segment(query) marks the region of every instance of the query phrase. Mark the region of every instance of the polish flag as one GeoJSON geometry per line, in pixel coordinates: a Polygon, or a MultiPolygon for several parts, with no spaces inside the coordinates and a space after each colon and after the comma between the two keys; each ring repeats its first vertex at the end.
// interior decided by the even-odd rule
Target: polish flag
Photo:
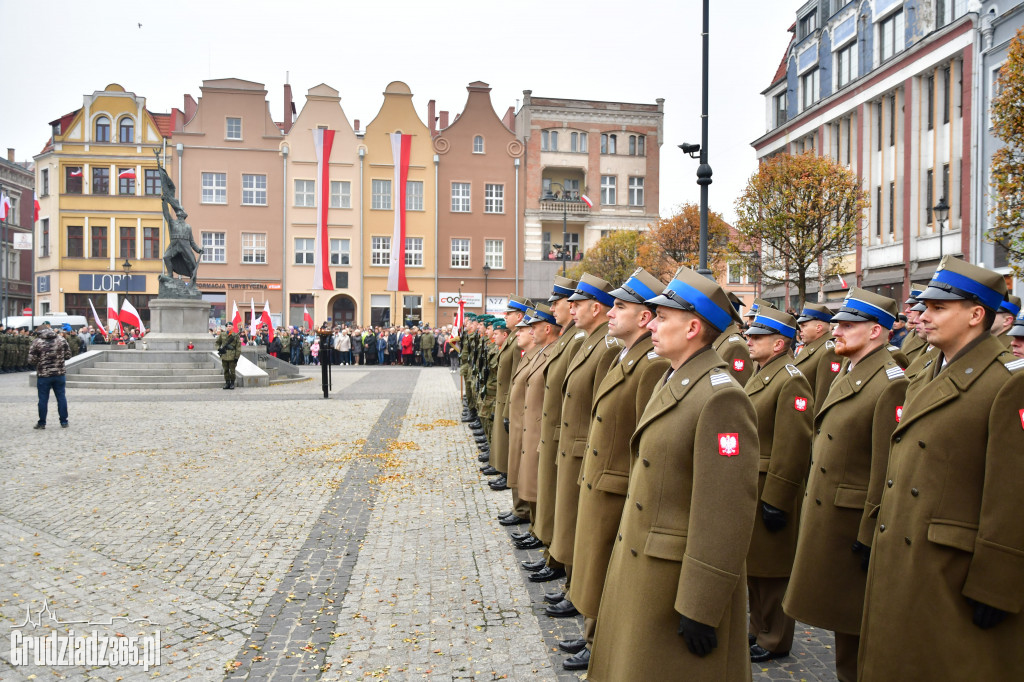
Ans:
{"type": "Polygon", "coordinates": [[[233,300],[233,309],[231,321],[232,323],[232,332],[237,333],[240,325],[242,321],[241,316],[237,308],[237,303],[233,300]]]}
{"type": "Polygon", "coordinates": [[[838,275],[838,278],[841,285],[844,289],[848,289],[849,287],[848,283],[847,282],[842,275],[838,275]]]}
{"type": "Polygon", "coordinates": [[[455,321],[455,334],[461,336],[462,330],[464,324],[465,310],[465,301],[460,297],[458,305],[458,310],[455,321]]]}
{"type": "Polygon", "coordinates": [[[335,130],[318,129],[312,130],[317,160],[317,180],[319,192],[317,207],[317,225],[314,249],[314,268],[312,290],[334,290],[329,269],[328,211],[329,207],[330,173],[329,162],[334,139],[335,130]]]}
{"type": "Polygon", "coordinates": [[[593,208],[593,203],[591,199],[587,196],[583,194],[581,194],[580,198],[589,208],[593,208]]]}
{"type": "Polygon", "coordinates": [[[406,187],[409,169],[411,146],[411,135],[396,133],[391,133],[394,168],[394,179],[393,186],[396,199],[394,207],[394,229],[391,246],[390,266],[386,291],[409,291],[405,271],[406,204],[406,187]]]}
{"type": "Polygon", "coordinates": [[[39,221],[40,205],[35,192],[33,194],[34,211],[34,215],[33,222],[39,221]]]}
{"type": "Polygon", "coordinates": [[[106,339],[108,335],[100,319],[93,303],[91,299],[89,299],[90,306],[95,322],[97,328],[106,339]]]}
{"type": "Polygon", "coordinates": [[[109,331],[117,330],[123,334],[123,330],[120,325],[119,312],[118,297],[116,292],[107,292],[107,322],[106,326],[109,331]]]}
{"type": "Polygon", "coordinates": [[[69,176],[72,177],[81,177],[83,176],[83,172],[81,167],[74,168],[76,169],[71,170],[69,176]]]}
{"type": "Polygon", "coordinates": [[[136,171],[132,168],[125,168],[120,171],[118,175],[118,179],[136,179],[136,171]]]}
{"type": "Polygon", "coordinates": [[[271,317],[270,315],[269,302],[265,302],[264,308],[261,314],[260,321],[261,323],[266,325],[268,329],[268,342],[272,342],[274,339],[274,329],[271,317]]]}
{"type": "Polygon", "coordinates": [[[314,322],[313,317],[309,313],[305,305],[304,306],[304,314],[303,318],[306,325],[309,330],[313,330],[313,326],[314,322]]]}
{"type": "Polygon", "coordinates": [[[12,203],[9,197],[6,193],[0,193],[0,220],[7,220],[8,214],[12,207],[12,203]]]}
{"type": "Polygon", "coordinates": [[[122,303],[119,315],[120,322],[133,326],[139,329],[141,337],[146,334],[146,330],[139,314],[132,304],[125,298],[122,303]]]}
{"type": "Polygon", "coordinates": [[[257,320],[255,312],[254,300],[255,299],[251,298],[251,305],[250,328],[250,336],[255,337],[257,333],[257,320]]]}

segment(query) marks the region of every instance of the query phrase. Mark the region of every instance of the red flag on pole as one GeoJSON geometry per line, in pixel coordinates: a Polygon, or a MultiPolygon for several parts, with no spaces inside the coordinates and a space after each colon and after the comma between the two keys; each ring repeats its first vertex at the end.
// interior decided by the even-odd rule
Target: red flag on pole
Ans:
{"type": "Polygon", "coordinates": [[[107,292],[107,328],[110,332],[116,330],[123,335],[123,330],[120,324],[119,314],[118,295],[114,292],[107,292]]]}
{"type": "Polygon", "coordinates": [[[464,309],[465,305],[465,301],[460,297],[458,304],[458,311],[455,323],[456,335],[461,336],[464,323],[464,319],[465,313],[464,309]]]}
{"type": "Polygon", "coordinates": [[[125,298],[121,305],[121,309],[119,313],[119,319],[122,323],[131,325],[139,329],[141,336],[145,335],[146,330],[139,314],[132,304],[125,298]]]}
{"type": "Polygon", "coordinates": [[[329,269],[329,253],[328,214],[330,194],[330,173],[329,162],[334,139],[335,130],[313,129],[317,165],[318,200],[317,205],[317,225],[314,248],[314,270],[312,290],[334,290],[329,269]]]}
{"type": "Polygon", "coordinates": [[[313,330],[314,322],[313,317],[309,313],[305,305],[304,306],[304,321],[308,329],[312,331],[313,330]]]}
{"type": "Polygon", "coordinates": [[[269,302],[265,302],[264,308],[261,314],[261,323],[266,325],[268,329],[268,342],[272,342],[274,339],[274,329],[271,317],[270,315],[269,302]]]}
{"type": "Polygon", "coordinates": [[[100,332],[106,339],[108,335],[100,319],[93,303],[91,299],[89,299],[90,307],[97,327],[100,332]]]}
{"type": "Polygon", "coordinates": [[[411,143],[411,135],[396,133],[391,133],[394,168],[393,195],[396,199],[394,207],[394,229],[391,246],[391,255],[387,291],[409,291],[405,271],[406,204],[406,189],[410,161],[411,143]]]}
{"type": "Polygon", "coordinates": [[[241,316],[237,308],[237,303],[233,300],[233,311],[231,320],[232,326],[232,332],[237,333],[240,325],[242,321],[241,316]]]}

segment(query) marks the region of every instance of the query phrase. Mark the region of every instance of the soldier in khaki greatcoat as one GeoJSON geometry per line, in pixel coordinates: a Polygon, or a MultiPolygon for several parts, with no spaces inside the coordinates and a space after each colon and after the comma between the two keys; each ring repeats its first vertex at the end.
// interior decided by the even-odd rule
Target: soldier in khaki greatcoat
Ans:
{"type": "Polygon", "coordinates": [[[816,406],[821,405],[834,379],[839,375],[841,359],[836,352],[836,342],[830,330],[831,310],[824,305],[807,302],[801,314],[797,319],[799,337],[803,344],[796,356],[794,364],[804,374],[813,390],[816,406]]]}
{"type": "Polygon", "coordinates": [[[579,503],[576,526],[572,585],[567,598],[584,616],[584,638],[572,644],[579,649],[562,666],[570,670],[586,670],[591,652],[585,645],[593,643],[593,635],[607,568],[627,492],[631,459],[629,451],[629,441],[655,387],[668,368],[668,361],[655,354],[648,326],[653,314],[644,301],[655,298],[664,286],[641,267],[622,285],[610,293],[616,302],[608,313],[608,335],[619,340],[623,345],[594,394],[590,426],[580,480],[579,503]]]}
{"type": "Polygon", "coordinates": [[[1024,360],[1014,358],[988,330],[1006,291],[1004,276],[946,255],[920,299],[927,305],[919,320],[925,337],[940,353],[910,382],[900,421],[892,436],[889,465],[871,548],[857,674],[862,682],[885,680],[1024,680],[1024,659],[1019,648],[1024,639],[1024,499],[1020,487],[1024,472],[1020,443],[1024,397],[1024,360]]]}
{"type": "Polygon", "coordinates": [[[920,311],[916,309],[918,302],[916,296],[921,293],[921,289],[912,289],[909,296],[904,302],[903,314],[907,317],[907,325],[908,333],[900,347],[904,354],[911,363],[925,350],[927,343],[917,331],[917,324],[920,311]]]}
{"type": "Polygon", "coordinates": [[[750,660],[760,662],[788,655],[792,645],[795,623],[782,609],[782,601],[788,582],[796,547],[800,506],[809,465],[814,402],[813,393],[807,380],[793,364],[790,350],[796,331],[796,320],[791,314],[763,306],[747,330],[748,348],[759,369],[748,381],[745,390],[756,411],[760,451],[758,484],[759,518],[755,523],[747,559],[747,583],[750,607],[750,660]]]}
{"type": "Polygon", "coordinates": [[[836,351],[845,364],[817,411],[810,473],[801,511],[799,535],[792,574],[783,604],[786,613],[803,622],[834,631],[837,676],[840,682],[855,682],[858,646],[866,576],[867,560],[887,466],[890,437],[900,418],[908,382],[900,368],[883,347],[897,315],[896,301],[854,287],[835,318],[836,351]]]}
{"type": "Polygon", "coordinates": [[[731,309],[733,321],[718,337],[713,344],[713,348],[718,355],[727,362],[730,372],[742,387],[752,374],[754,369],[742,332],[740,324],[744,321],[739,315],[738,309],[742,304],[739,298],[731,292],[727,292],[732,305],[731,309]]]}
{"type": "Polygon", "coordinates": [[[1014,356],[1018,358],[1024,358],[1024,309],[1022,309],[1015,318],[1015,322],[1012,328],[1006,333],[1010,341],[1010,349],[1014,356]]]}
{"type": "MultiPolygon", "coordinates": [[[[501,475],[489,484],[493,490],[507,490],[508,456],[508,418],[507,403],[512,376],[522,357],[513,331],[531,305],[528,299],[512,295],[509,299],[505,313],[505,323],[509,331],[509,336],[498,350],[494,410],[494,420],[490,442],[490,463],[501,475]]],[[[522,520],[528,518],[528,506],[513,493],[513,514],[522,520]]]]}
{"type": "MultiPolygon", "coordinates": [[[[565,571],[570,583],[579,496],[579,479],[587,442],[594,392],[615,356],[622,348],[615,339],[607,336],[608,319],[606,315],[614,302],[609,293],[613,288],[611,283],[584,272],[574,293],[568,300],[572,303],[571,314],[577,326],[588,335],[568,367],[562,387],[563,399],[557,462],[556,497],[553,538],[549,548],[552,557],[565,566],[565,571]]],[[[545,613],[555,617],[576,616],[577,610],[569,600],[564,599],[559,603],[547,607],[545,613]]],[[[530,578],[539,580],[540,574],[536,574],[530,578]]]]}
{"type": "Polygon", "coordinates": [[[1010,348],[1010,337],[1006,335],[1014,325],[1014,321],[1016,317],[1021,311],[1021,299],[1013,295],[1009,295],[1001,302],[1000,307],[996,314],[994,322],[990,330],[993,336],[997,337],[1003,343],[1006,348],[1010,348]]]}
{"type": "Polygon", "coordinates": [[[757,505],[757,420],[749,399],[711,346],[715,339],[731,322],[730,306],[724,291],[713,281],[683,267],[660,295],[650,302],[658,307],[650,327],[655,351],[671,364],[654,392],[631,439],[632,466],[627,497],[605,579],[588,677],[591,682],[620,682],[626,680],[686,680],[690,682],[748,682],[752,677],[746,633],[745,562],[757,505]]]}
{"type": "MultiPolygon", "coordinates": [[[[514,499],[522,499],[519,490],[519,477],[522,448],[523,417],[525,409],[525,398],[527,370],[539,350],[534,343],[534,337],[530,333],[530,321],[538,312],[533,308],[529,308],[514,330],[517,347],[521,353],[521,358],[511,377],[506,410],[508,417],[508,445],[509,459],[506,485],[511,489],[514,499]]],[[[531,510],[527,501],[523,500],[527,512],[521,517],[515,514],[500,520],[501,525],[508,526],[531,522],[531,510]]]]}

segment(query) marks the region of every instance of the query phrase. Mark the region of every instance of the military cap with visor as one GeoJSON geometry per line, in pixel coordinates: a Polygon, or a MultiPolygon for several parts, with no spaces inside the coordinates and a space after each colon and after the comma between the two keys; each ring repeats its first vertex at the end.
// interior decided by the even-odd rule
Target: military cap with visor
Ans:
{"type": "Polygon", "coordinates": [[[796,320],[798,324],[812,321],[831,322],[833,313],[828,307],[822,304],[814,303],[806,303],[800,315],[796,320]]]}
{"type": "Polygon", "coordinates": [[[1021,310],[1015,318],[1013,326],[1006,333],[1007,336],[1020,337],[1024,337],[1024,310],[1021,310]]]}
{"type": "Polygon", "coordinates": [[[627,280],[627,281],[609,293],[613,298],[630,303],[643,304],[657,296],[664,286],[660,281],[643,268],[637,268],[627,280]]]}
{"type": "Polygon", "coordinates": [[[933,300],[963,300],[974,301],[992,311],[998,311],[1007,293],[1005,280],[999,273],[968,263],[958,258],[946,255],[941,261],[927,288],[917,298],[922,301],[933,300]]]}
{"type": "Polygon", "coordinates": [[[921,289],[912,288],[910,292],[909,297],[904,301],[904,305],[914,305],[918,303],[918,297],[922,291],[921,289]]]}
{"type": "Polygon", "coordinates": [[[1020,297],[1013,295],[1008,295],[1007,298],[1002,301],[999,308],[999,312],[1009,313],[1011,315],[1016,318],[1021,311],[1021,301],[1020,297]]]}
{"type": "Polygon", "coordinates": [[[659,296],[647,301],[647,305],[653,307],[662,306],[690,312],[698,316],[720,332],[725,330],[732,322],[732,308],[725,290],[712,280],[686,267],[681,267],[659,296]]]}
{"type": "Polygon", "coordinates": [[[797,320],[792,314],[773,308],[761,307],[746,331],[746,335],[758,335],[779,334],[788,339],[794,339],[797,329],[797,320]]]}
{"type": "Polygon", "coordinates": [[[560,276],[555,276],[552,291],[552,295],[547,299],[547,303],[552,303],[563,298],[567,298],[573,294],[578,285],[577,281],[572,279],[560,276]]]}
{"type": "Polygon", "coordinates": [[[611,284],[604,280],[585,272],[578,283],[577,287],[572,295],[568,297],[568,301],[575,301],[594,300],[608,307],[614,306],[614,299],[610,293],[613,288],[611,284]]]}
{"type": "Polygon", "coordinates": [[[755,298],[749,310],[743,316],[747,318],[754,318],[761,308],[767,307],[768,308],[775,308],[775,306],[769,301],[759,298],[755,298]]]}
{"type": "Polygon", "coordinates": [[[536,313],[535,309],[531,307],[527,310],[522,319],[514,326],[517,328],[528,327],[532,318],[536,313]]]}
{"type": "Polygon", "coordinates": [[[833,322],[845,321],[852,322],[875,322],[887,329],[891,330],[899,314],[896,300],[853,286],[849,291],[840,309],[832,318],[833,322]]]}
{"type": "Polygon", "coordinates": [[[512,313],[519,312],[526,313],[532,304],[529,299],[515,295],[510,295],[505,312],[506,313],[512,313]]]}
{"type": "Polygon", "coordinates": [[[528,322],[524,317],[524,321],[529,325],[544,322],[557,325],[557,323],[550,311],[550,307],[544,304],[538,303],[532,311],[528,322]]]}

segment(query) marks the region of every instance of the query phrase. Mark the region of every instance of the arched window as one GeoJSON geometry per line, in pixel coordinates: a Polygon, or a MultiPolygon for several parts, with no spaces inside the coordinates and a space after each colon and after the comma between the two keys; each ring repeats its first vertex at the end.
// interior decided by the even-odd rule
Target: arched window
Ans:
{"type": "Polygon", "coordinates": [[[94,141],[99,142],[110,142],[110,120],[105,116],[100,116],[95,121],[95,128],[94,141]]]}
{"type": "Polygon", "coordinates": [[[123,143],[129,143],[134,142],[134,120],[126,116],[120,120],[119,127],[119,141],[123,143]]]}
{"type": "Polygon", "coordinates": [[[482,136],[478,135],[474,137],[473,144],[473,153],[478,154],[484,153],[484,140],[482,136]]]}

